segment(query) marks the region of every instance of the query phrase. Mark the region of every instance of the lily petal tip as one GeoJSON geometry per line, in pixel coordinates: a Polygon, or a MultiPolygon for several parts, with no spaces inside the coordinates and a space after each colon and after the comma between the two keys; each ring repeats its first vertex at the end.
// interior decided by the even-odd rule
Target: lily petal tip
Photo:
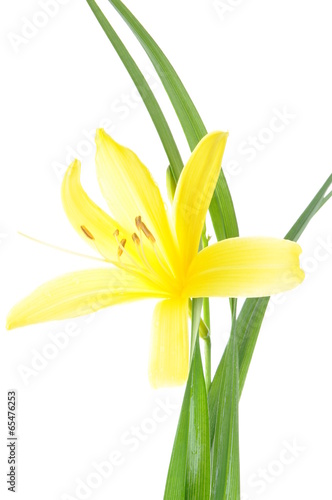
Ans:
{"type": "Polygon", "coordinates": [[[73,174],[74,173],[80,173],[81,169],[81,163],[78,159],[74,159],[73,161],[68,167],[65,173],[64,179],[69,175],[73,174]]]}
{"type": "Polygon", "coordinates": [[[222,131],[219,130],[212,132],[207,135],[212,138],[212,137],[217,139],[217,137],[220,141],[224,140],[228,140],[227,139],[229,135],[229,132],[227,131],[222,131]]]}
{"type": "Polygon", "coordinates": [[[6,330],[10,331],[11,330],[15,329],[17,326],[15,322],[11,316],[12,315],[8,315],[6,322],[6,330]]]}
{"type": "Polygon", "coordinates": [[[98,128],[96,131],[95,139],[96,143],[97,144],[109,137],[108,135],[103,128],[98,128]]]}
{"type": "Polygon", "coordinates": [[[69,169],[74,170],[72,169],[76,169],[80,170],[81,168],[81,164],[80,160],[76,159],[74,159],[74,161],[69,165],[69,169]]]}

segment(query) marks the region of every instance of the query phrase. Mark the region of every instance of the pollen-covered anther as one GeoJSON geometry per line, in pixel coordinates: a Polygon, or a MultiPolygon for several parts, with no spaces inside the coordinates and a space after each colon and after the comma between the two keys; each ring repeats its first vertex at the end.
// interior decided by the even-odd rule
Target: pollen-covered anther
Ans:
{"type": "Polygon", "coordinates": [[[125,248],[126,243],[126,239],[122,239],[118,248],[118,256],[120,257],[122,255],[125,248]]]}
{"type": "Polygon", "coordinates": [[[91,232],[83,225],[80,225],[81,229],[86,236],[90,239],[93,240],[95,239],[91,232]]]}
{"type": "Polygon", "coordinates": [[[155,243],[156,241],[153,235],[144,223],[141,218],[141,216],[139,216],[135,218],[135,222],[137,229],[141,230],[146,237],[150,242],[155,243]]]}
{"type": "Polygon", "coordinates": [[[136,245],[140,245],[140,239],[136,233],[133,233],[132,235],[132,239],[133,241],[136,245]]]}
{"type": "Polygon", "coordinates": [[[120,230],[116,229],[113,234],[114,237],[118,237],[119,235],[119,231],[120,230]]]}

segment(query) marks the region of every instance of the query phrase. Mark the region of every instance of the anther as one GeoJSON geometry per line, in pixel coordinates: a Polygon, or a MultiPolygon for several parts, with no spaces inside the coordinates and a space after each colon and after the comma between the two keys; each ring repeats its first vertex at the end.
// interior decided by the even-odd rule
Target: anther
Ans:
{"type": "Polygon", "coordinates": [[[153,243],[157,242],[156,241],[154,237],[147,227],[146,227],[144,223],[142,221],[141,226],[141,228],[144,234],[147,238],[148,239],[153,243]]]}
{"type": "Polygon", "coordinates": [[[120,230],[116,229],[113,234],[114,237],[118,237],[119,235],[119,231],[120,230]]]}
{"type": "Polygon", "coordinates": [[[136,227],[143,232],[147,239],[153,243],[157,242],[156,241],[153,235],[149,230],[146,225],[142,222],[141,217],[142,216],[139,216],[135,218],[136,227]]]}
{"type": "Polygon", "coordinates": [[[94,237],[88,229],[83,225],[81,227],[80,225],[82,232],[83,230],[83,232],[89,239],[93,240],[95,239],[94,237]]]}
{"type": "Polygon", "coordinates": [[[140,239],[136,233],[133,233],[132,236],[133,241],[136,245],[140,245],[140,239]]]}
{"type": "Polygon", "coordinates": [[[118,256],[120,257],[122,254],[124,250],[126,243],[126,239],[122,239],[118,248],[118,256]]]}

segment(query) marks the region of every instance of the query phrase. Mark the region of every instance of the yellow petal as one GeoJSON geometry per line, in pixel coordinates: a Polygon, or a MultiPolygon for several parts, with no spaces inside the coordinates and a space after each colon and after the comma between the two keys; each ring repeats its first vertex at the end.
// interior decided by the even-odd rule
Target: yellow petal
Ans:
{"type": "Polygon", "coordinates": [[[156,388],[161,387],[167,387],[180,385],[186,382],[188,374],[189,360],[188,318],[188,299],[170,299],[159,302],[156,306],[154,311],[152,327],[152,335],[149,368],[149,377],[151,385],[156,388]]]}
{"type": "MultiPolygon", "coordinates": [[[[101,189],[113,216],[125,229],[131,233],[137,232],[134,218],[141,216],[144,223],[153,235],[160,250],[166,260],[171,258],[175,251],[174,244],[164,203],[159,190],[148,170],[132,151],[118,144],[100,128],[96,135],[97,152],[96,156],[97,174],[101,189]]],[[[146,246],[150,244],[145,238],[146,246]]],[[[171,265],[175,265],[175,257],[171,265]]]]}
{"type": "Polygon", "coordinates": [[[127,233],[107,214],[92,201],[83,189],[80,181],[81,163],[76,159],[68,168],[64,177],[62,185],[62,200],[64,209],[69,220],[80,236],[93,248],[101,253],[103,257],[116,263],[117,259],[118,244],[113,234],[117,228],[121,231],[121,238],[131,239],[131,235],[127,233]]]}
{"type": "Polygon", "coordinates": [[[187,283],[183,295],[190,297],[259,297],[279,293],[294,288],[304,280],[304,274],[299,265],[299,256],[302,248],[294,242],[272,238],[234,238],[220,242],[209,247],[197,254],[189,270],[187,283]]]}
{"type": "Polygon", "coordinates": [[[221,167],[221,162],[225,147],[228,133],[220,132],[215,132],[207,135],[202,139],[193,152],[188,162],[182,171],[175,194],[173,205],[173,216],[175,220],[175,224],[176,232],[184,265],[187,268],[195,254],[197,253],[200,239],[205,219],[219,175],[221,167]]]}
{"type": "Polygon", "coordinates": [[[153,285],[119,269],[109,269],[105,268],[86,270],[67,274],[46,283],[38,288],[31,294],[12,308],[7,319],[7,328],[10,329],[31,324],[54,320],[58,320],[85,315],[115,304],[151,297],[166,297],[163,293],[158,291],[153,285]]]}

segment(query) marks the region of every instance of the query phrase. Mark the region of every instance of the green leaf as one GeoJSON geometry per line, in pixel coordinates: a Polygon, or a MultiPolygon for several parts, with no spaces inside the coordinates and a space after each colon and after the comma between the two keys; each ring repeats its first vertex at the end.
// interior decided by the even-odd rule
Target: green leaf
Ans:
{"type": "MultiPolygon", "coordinates": [[[[201,317],[199,325],[199,334],[200,338],[205,339],[208,337],[209,337],[209,329],[201,317]]],[[[192,317],[192,301],[193,300],[189,299],[189,315],[191,319],[192,317]]]]}
{"type": "Polygon", "coordinates": [[[240,374],[239,379],[239,392],[241,396],[253,354],[256,344],[258,336],[270,298],[267,297],[256,299],[247,299],[241,310],[237,321],[238,327],[239,359],[240,374]]]}
{"type": "Polygon", "coordinates": [[[169,161],[173,171],[179,175],[183,167],[183,163],[179,152],[170,129],[163,113],[144,76],[117,34],[99,7],[94,0],[86,0],[91,9],[127,70],[143,100],[158,133],[169,161]]]}
{"type": "MultiPolygon", "coordinates": [[[[247,299],[240,313],[238,320],[238,336],[240,348],[239,350],[240,372],[240,395],[243,389],[258,336],[261,326],[269,301],[269,297],[256,299],[247,299]]],[[[332,183],[332,176],[331,174],[311,202],[298,219],[286,235],[285,239],[297,241],[303,233],[310,221],[330,198],[332,194],[324,195],[332,183]]]]}
{"type": "MultiPolygon", "coordinates": [[[[191,151],[195,148],[199,141],[206,135],[207,131],[205,126],[185,87],[171,64],[163,52],[142,25],[124,4],[119,0],[109,0],[128,25],[139,41],[149,57],[157,72],[168,95],[180,122],[187,139],[191,151]]],[[[233,203],[223,171],[221,171],[214,195],[210,205],[210,213],[214,229],[218,240],[238,236],[239,232],[233,203]]],[[[179,170],[174,170],[174,166],[171,161],[171,166],[176,182],[180,174],[179,170]]]]}
{"type": "Polygon", "coordinates": [[[232,330],[225,357],[224,367],[216,396],[216,416],[214,434],[211,453],[212,459],[211,490],[211,500],[240,500],[240,468],[239,445],[238,416],[239,390],[239,365],[238,348],[236,334],[236,320],[233,320],[232,330]]]}
{"type": "Polygon", "coordinates": [[[119,0],[109,0],[128,25],[148,55],[158,74],[173,105],[186,136],[191,150],[193,150],[201,138],[205,136],[207,132],[202,120],[198,112],[180,79],[169,61],[163,52],[154,40],[142,25],[126,6],[119,0]]]}
{"type": "Polygon", "coordinates": [[[328,200],[331,196],[332,192],[325,196],[326,192],[332,183],[332,174],[331,174],[316,195],[308,206],[300,216],[292,227],[286,235],[285,238],[286,239],[294,241],[298,241],[299,238],[313,217],[322,207],[328,200]]]}
{"type": "Polygon", "coordinates": [[[193,499],[210,500],[210,458],[209,423],[207,397],[199,344],[199,337],[197,333],[201,313],[202,299],[194,299],[192,306],[192,338],[194,346],[190,370],[182,406],[168,473],[164,497],[165,500],[189,500],[193,499]]]}
{"type": "MultiPolygon", "coordinates": [[[[239,348],[239,394],[241,395],[245,382],[259,333],[269,300],[269,297],[246,299],[237,320],[237,340],[239,348]]],[[[285,238],[290,240],[297,241],[302,234],[309,223],[314,216],[332,196],[332,193],[325,194],[332,183],[332,174],[327,180],[287,234],[285,238]]],[[[218,402],[218,395],[224,376],[228,348],[226,347],[224,354],[220,362],[214,377],[209,393],[210,429],[211,440],[213,440],[217,420],[218,402]]]]}

